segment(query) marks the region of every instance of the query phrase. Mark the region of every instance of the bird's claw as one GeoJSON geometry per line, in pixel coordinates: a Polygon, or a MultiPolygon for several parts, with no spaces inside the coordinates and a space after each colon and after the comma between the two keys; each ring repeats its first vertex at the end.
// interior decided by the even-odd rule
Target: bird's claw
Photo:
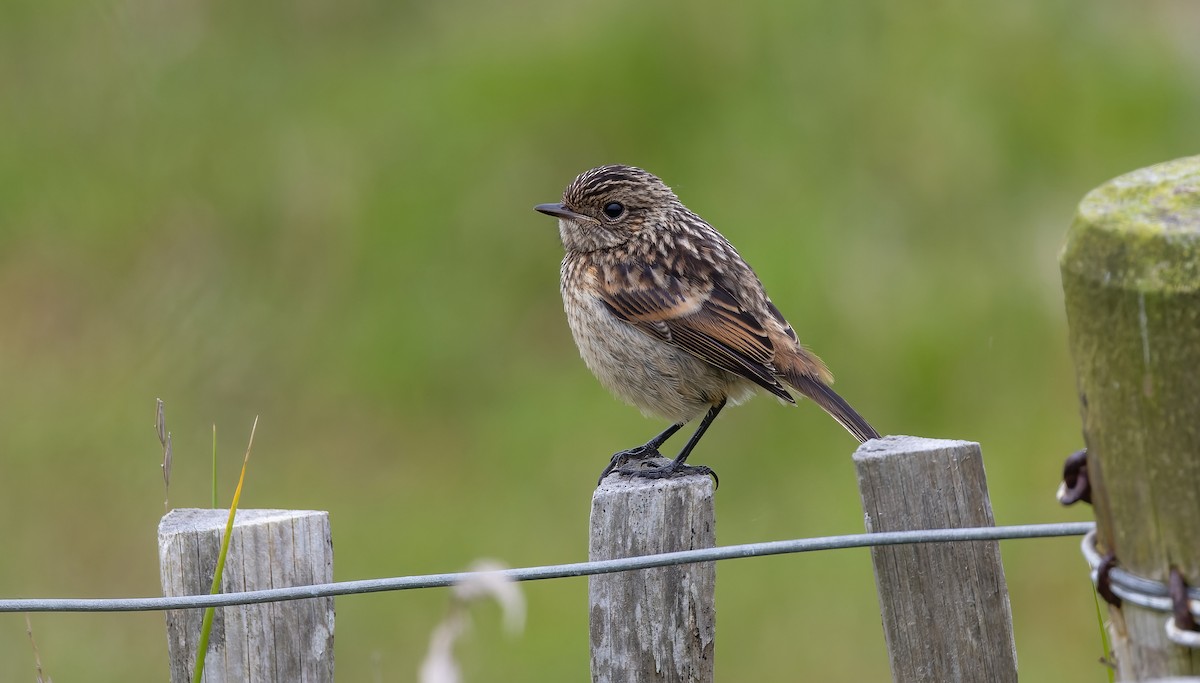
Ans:
{"type": "Polygon", "coordinates": [[[714,470],[707,466],[697,465],[678,464],[672,461],[664,465],[653,465],[645,461],[633,463],[617,468],[616,472],[636,477],[652,479],[660,479],[675,478],[696,475],[711,476],[714,483],[714,489],[719,487],[719,479],[714,470]]]}
{"type": "Polygon", "coordinates": [[[609,464],[604,469],[597,480],[597,486],[610,474],[615,471],[627,473],[626,469],[630,467],[630,463],[641,462],[655,458],[662,458],[661,453],[655,448],[648,445],[642,445],[634,448],[617,452],[612,457],[609,464]]]}
{"type": "Polygon", "coordinates": [[[695,475],[712,476],[715,488],[719,487],[719,479],[715,471],[709,467],[701,465],[689,465],[664,458],[654,449],[649,449],[644,446],[615,454],[612,460],[602,473],[598,485],[605,477],[614,472],[634,477],[650,479],[660,479],[675,478],[695,475]],[[664,464],[653,463],[655,459],[667,460],[664,464]]]}

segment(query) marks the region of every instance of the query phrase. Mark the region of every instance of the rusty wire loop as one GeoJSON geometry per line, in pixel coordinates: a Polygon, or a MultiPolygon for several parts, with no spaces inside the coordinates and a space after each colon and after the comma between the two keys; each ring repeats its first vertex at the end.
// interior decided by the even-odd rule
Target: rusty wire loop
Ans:
{"type": "Polygon", "coordinates": [[[1195,630],[1196,619],[1200,618],[1200,588],[1186,586],[1178,569],[1171,568],[1171,585],[1135,575],[1116,565],[1111,554],[1102,556],[1096,548],[1096,532],[1094,528],[1083,537],[1081,549],[1090,568],[1092,580],[1098,591],[1105,590],[1118,599],[1147,609],[1172,615],[1166,622],[1165,628],[1168,638],[1176,644],[1191,648],[1200,648],[1200,631],[1195,630]]]}
{"type": "Polygon", "coordinates": [[[1081,501],[1091,504],[1091,489],[1087,466],[1087,448],[1076,451],[1064,461],[1062,482],[1055,496],[1063,506],[1068,506],[1081,501]]]}

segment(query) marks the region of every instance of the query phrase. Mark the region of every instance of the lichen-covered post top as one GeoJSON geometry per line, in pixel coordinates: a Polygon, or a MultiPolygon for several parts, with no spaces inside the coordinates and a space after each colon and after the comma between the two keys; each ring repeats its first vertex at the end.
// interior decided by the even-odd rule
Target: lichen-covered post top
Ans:
{"type": "Polygon", "coordinates": [[[1061,267],[1078,275],[1104,278],[1105,283],[1136,290],[1177,291],[1195,289],[1200,282],[1200,156],[1192,156],[1158,164],[1117,177],[1088,193],[1080,204],[1060,259],[1061,267]]]}

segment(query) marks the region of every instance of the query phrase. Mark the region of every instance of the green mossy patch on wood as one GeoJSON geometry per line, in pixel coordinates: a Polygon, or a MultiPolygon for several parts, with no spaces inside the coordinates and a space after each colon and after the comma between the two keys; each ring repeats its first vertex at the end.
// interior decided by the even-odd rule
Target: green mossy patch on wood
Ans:
{"type": "Polygon", "coordinates": [[[1060,259],[1062,269],[1087,278],[1096,278],[1124,289],[1177,292],[1200,290],[1200,155],[1159,164],[1115,178],[1087,194],[1080,205],[1060,259]]]}

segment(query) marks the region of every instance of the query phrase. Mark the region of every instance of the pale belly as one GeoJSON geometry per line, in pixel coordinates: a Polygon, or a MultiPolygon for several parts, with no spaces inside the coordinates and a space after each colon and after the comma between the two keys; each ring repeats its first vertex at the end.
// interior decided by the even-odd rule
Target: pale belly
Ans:
{"type": "Polygon", "coordinates": [[[570,296],[563,293],[568,322],[581,355],[587,366],[605,387],[621,399],[637,407],[644,413],[680,423],[694,419],[723,399],[736,404],[756,394],[756,386],[747,380],[702,361],[688,353],[646,334],[617,318],[596,298],[589,296],[570,296]]]}

